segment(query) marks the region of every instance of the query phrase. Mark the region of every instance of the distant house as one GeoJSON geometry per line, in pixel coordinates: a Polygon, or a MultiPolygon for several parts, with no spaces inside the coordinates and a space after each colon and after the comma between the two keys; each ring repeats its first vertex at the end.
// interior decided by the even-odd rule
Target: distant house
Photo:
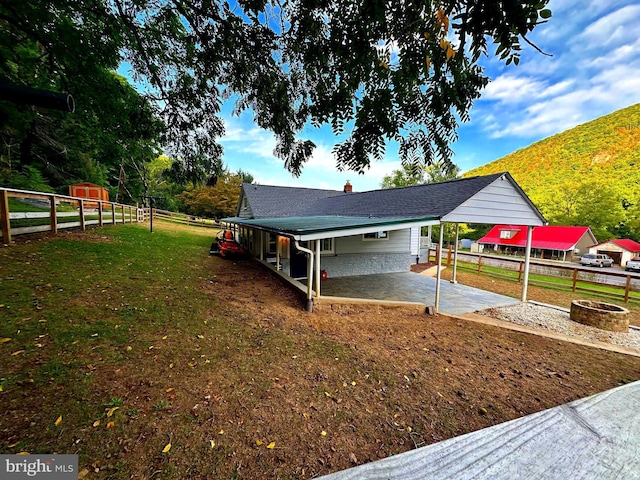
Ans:
{"type": "Polygon", "coordinates": [[[606,254],[613,258],[615,263],[624,266],[632,257],[640,255],[640,243],[630,239],[613,239],[589,247],[589,253],[606,254]]]}
{"type": "MultiPolygon", "coordinates": [[[[69,186],[69,195],[73,197],[77,197],[90,200],[94,200],[109,201],[109,193],[107,189],[98,185],[86,182],[75,184],[69,186]]],[[[90,204],[85,204],[86,206],[90,206],[90,204]]],[[[97,206],[97,203],[93,205],[97,206]]]]}
{"type": "MultiPolygon", "coordinates": [[[[532,256],[543,259],[551,259],[565,261],[571,261],[573,256],[579,256],[588,251],[590,246],[597,241],[589,227],[577,226],[537,226],[533,228],[531,245],[532,251],[532,256]]],[[[495,225],[485,236],[478,240],[478,244],[483,246],[485,250],[490,249],[496,252],[504,254],[523,255],[526,244],[527,228],[516,225],[495,225]]]]}
{"type": "Polygon", "coordinates": [[[342,190],[330,190],[243,184],[236,217],[222,219],[224,223],[235,231],[236,238],[260,261],[292,279],[308,279],[308,300],[311,301],[311,285],[315,283],[315,295],[320,298],[320,276],[336,277],[409,271],[416,254],[421,227],[446,223],[488,224],[505,223],[520,225],[522,229],[545,224],[545,219],[508,172],[490,175],[394,189],[354,192],[348,182],[342,190]]]}

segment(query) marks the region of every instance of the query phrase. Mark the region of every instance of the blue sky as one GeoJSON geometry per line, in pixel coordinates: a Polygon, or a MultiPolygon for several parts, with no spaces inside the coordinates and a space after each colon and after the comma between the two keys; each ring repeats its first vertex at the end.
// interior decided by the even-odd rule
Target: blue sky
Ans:
{"type": "MultiPolygon", "coordinates": [[[[471,109],[471,121],[458,128],[459,140],[452,146],[455,153],[453,159],[463,172],[488,163],[542,139],[617,110],[640,102],[640,5],[639,0],[551,0],[550,7],[554,15],[547,24],[539,26],[529,38],[552,57],[542,55],[523,43],[520,66],[506,66],[494,59],[483,59],[482,64],[491,82],[471,109]]],[[[374,163],[364,175],[337,171],[331,151],[336,140],[329,128],[304,130],[303,136],[314,141],[317,146],[313,157],[306,165],[300,178],[294,178],[272,154],[275,141],[272,134],[253,124],[251,111],[238,117],[230,115],[231,106],[224,106],[223,115],[227,131],[221,142],[224,147],[224,161],[232,171],[240,168],[251,173],[260,184],[340,189],[348,179],[357,191],[376,189],[384,176],[400,166],[395,147],[388,148],[384,161],[374,163]]]]}

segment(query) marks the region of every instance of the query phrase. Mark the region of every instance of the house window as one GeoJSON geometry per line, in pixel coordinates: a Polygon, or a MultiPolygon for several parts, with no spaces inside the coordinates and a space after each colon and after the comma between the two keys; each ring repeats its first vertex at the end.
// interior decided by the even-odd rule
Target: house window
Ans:
{"type": "Polygon", "coordinates": [[[363,241],[387,240],[388,240],[389,235],[389,231],[380,231],[378,232],[365,233],[362,237],[363,241]]]}
{"type": "Polygon", "coordinates": [[[276,254],[277,244],[276,239],[276,235],[272,233],[268,233],[268,238],[267,253],[270,255],[274,255],[276,254]]]}
{"type": "Polygon", "coordinates": [[[320,239],[320,253],[323,254],[333,254],[334,252],[334,240],[335,239],[331,238],[320,239]]]}

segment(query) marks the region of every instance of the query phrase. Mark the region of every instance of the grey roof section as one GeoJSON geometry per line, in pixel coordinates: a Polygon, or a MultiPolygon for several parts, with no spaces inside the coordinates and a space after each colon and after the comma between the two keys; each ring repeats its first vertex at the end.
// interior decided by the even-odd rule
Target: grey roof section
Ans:
{"type": "Polygon", "coordinates": [[[330,213],[335,215],[358,216],[395,217],[399,216],[408,217],[432,217],[441,218],[452,211],[461,204],[506,173],[500,173],[491,175],[467,178],[422,185],[391,189],[384,189],[358,193],[344,194],[338,197],[329,197],[320,202],[314,204],[310,213],[315,215],[330,213]]]}
{"type": "Polygon", "coordinates": [[[341,191],[292,187],[272,186],[246,183],[242,185],[243,193],[246,197],[251,208],[254,218],[277,218],[297,216],[306,216],[318,202],[332,196],[342,196],[347,195],[341,191]]]}
{"type": "MultiPolygon", "coordinates": [[[[506,175],[537,213],[537,210],[507,172],[490,175],[459,179],[437,183],[390,189],[384,189],[362,192],[345,193],[341,191],[247,184],[243,184],[243,192],[249,203],[254,218],[272,218],[318,216],[372,217],[385,218],[423,218],[428,217],[441,218],[448,214],[499,178],[506,175]]],[[[248,216],[238,212],[239,216],[248,216]]]]}
{"type": "Polygon", "coordinates": [[[458,437],[322,477],[327,480],[381,480],[400,479],[405,480],[472,479],[476,480],[491,479],[592,479],[597,480],[640,479],[640,412],[638,405],[640,382],[634,382],[590,397],[458,437]]]}

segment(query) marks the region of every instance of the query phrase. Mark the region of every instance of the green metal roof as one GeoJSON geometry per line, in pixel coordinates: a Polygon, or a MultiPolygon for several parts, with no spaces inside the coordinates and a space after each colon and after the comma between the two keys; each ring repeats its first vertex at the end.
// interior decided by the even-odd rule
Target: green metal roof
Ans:
{"type": "Polygon", "coordinates": [[[394,225],[411,223],[416,224],[437,221],[437,217],[426,217],[422,218],[408,217],[386,218],[339,216],[313,216],[309,217],[295,217],[251,219],[238,217],[224,218],[223,222],[249,226],[281,234],[287,234],[297,236],[301,236],[359,228],[374,227],[390,227],[394,225]]]}

